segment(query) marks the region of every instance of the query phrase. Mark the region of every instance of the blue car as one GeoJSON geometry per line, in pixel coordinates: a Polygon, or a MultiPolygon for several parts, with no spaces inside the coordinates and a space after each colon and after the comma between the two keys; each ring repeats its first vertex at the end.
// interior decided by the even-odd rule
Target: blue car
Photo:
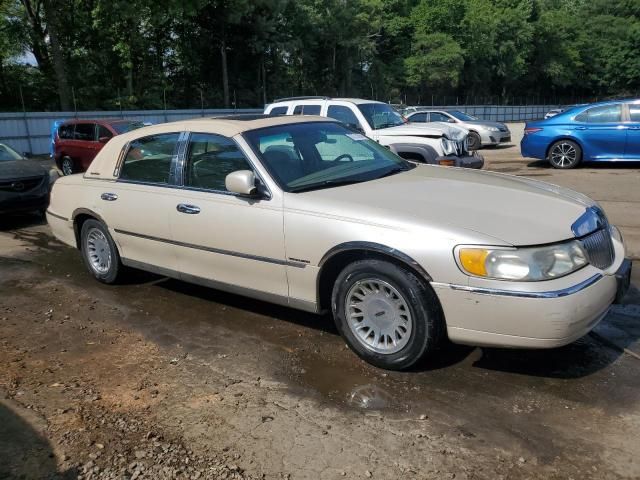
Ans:
{"type": "Polygon", "coordinates": [[[602,102],[574,107],[548,119],[530,122],[525,125],[524,136],[521,142],[521,154],[526,157],[548,160],[554,168],[565,169],[574,168],[584,161],[596,162],[613,161],[640,161],[640,99],[636,100],[623,100],[602,102]]]}

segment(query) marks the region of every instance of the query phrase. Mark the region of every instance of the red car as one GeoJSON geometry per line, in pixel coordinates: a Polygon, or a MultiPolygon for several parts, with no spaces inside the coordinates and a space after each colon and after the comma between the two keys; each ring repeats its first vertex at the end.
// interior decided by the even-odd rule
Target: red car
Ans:
{"type": "Polygon", "coordinates": [[[54,143],[54,157],[56,164],[64,175],[86,171],[96,155],[112,137],[144,126],[143,122],[120,119],[103,119],[97,120],[77,119],[61,123],[56,133],[54,143]]]}

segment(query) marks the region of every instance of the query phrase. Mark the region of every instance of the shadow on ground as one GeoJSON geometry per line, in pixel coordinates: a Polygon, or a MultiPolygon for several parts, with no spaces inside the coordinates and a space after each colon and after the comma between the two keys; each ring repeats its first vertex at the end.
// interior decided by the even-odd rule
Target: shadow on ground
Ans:
{"type": "Polygon", "coordinates": [[[28,421],[15,411],[16,407],[5,401],[0,401],[0,479],[69,479],[77,478],[77,473],[74,469],[59,473],[53,450],[47,439],[37,432],[28,421]]]}

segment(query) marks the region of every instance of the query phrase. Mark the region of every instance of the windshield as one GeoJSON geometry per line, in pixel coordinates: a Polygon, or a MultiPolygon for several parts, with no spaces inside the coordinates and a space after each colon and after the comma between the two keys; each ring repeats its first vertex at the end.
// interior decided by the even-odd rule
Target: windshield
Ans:
{"type": "Polygon", "coordinates": [[[459,111],[449,111],[448,113],[455,117],[457,119],[463,121],[469,121],[478,120],[478,118],[463,112],[459,111]]]}
{"type": "Polygon", "coordinates": [[[141,128],[144,126],[143,122],[137,121],[133,121],[129,122],[120,122],[111,124],[111,127],[115,129],[118,134],[122,134],[136,129],[141,128]]]}
{"type": "Polygon", "coordinates": [[[5,161],[10,161],[21,160],[23,157],[11,148],[3,144],[0,144],[0,162],[5,161]]]}
{"type": "Polygon", "coordinates": [[[375,130],[402,125],[405,123],[403,118],[394,108],[389,105],[381,103],[368,103],[364,104],[358,104],[357,106],[366,119],[371,128],[375,130]]]}
{"type": "Polygon", "coordinates": [[[290,192],[300,192],[368,181],[411,169],[414,165],[404,160],[365,136],[337,123],[327,122],[310,122],[276,126],[245,132],[243,135],[258,155],[271,175],[284,190],[290,192]]]}

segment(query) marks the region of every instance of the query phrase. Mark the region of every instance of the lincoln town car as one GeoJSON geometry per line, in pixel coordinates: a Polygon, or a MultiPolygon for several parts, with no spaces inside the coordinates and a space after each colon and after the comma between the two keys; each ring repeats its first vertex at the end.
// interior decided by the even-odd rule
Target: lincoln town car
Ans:
{"type": "Polygon", "coordinates": [[[142,128],[113,137],[98,154],[86,172],[63,177],[54,184],[47,218],[56,237],[79,250],[91,276],[110,285],[134,268],[315,313],[330,312],[347,345],[364,360],[386,369],[405,369],[437,350],[442,341],[483,346],[547,348],[568,344],[589,332],[628,288],[630,269],[621,235],[598,204],[582,194],[542,182],[502,174],[410,162],[344,124],[325,117],[251,115],[182,121],[142,128]]]}

